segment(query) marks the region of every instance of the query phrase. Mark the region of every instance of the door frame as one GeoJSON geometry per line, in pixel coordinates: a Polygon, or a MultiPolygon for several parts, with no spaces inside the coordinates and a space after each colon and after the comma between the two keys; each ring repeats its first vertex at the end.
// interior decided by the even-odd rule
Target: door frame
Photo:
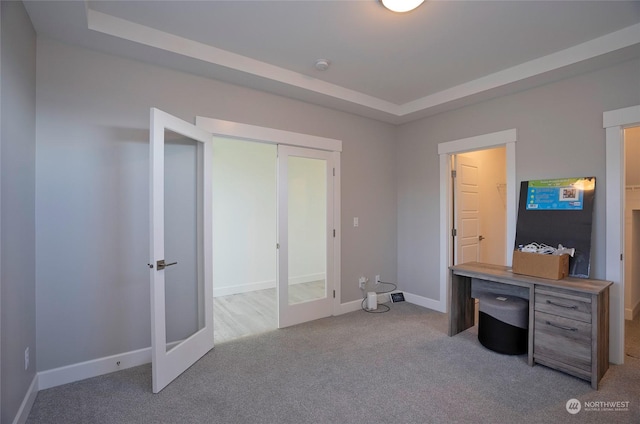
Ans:
{"type": "Polygon", "coordinates": [[[623,130],[627,127],[640,125],[640,105],[603,112],[603,127],[605,131],[606,167],[606,226],[606,241],[605,258],[606,279],[613,282],[611,289],[610,328],[610,361],[615,364],[624,364],[624,343],[625,339],[624,328],[624,232],[625,228],[624,209],[625,198],[624,177],[624,137],[623,130]]]}
{"type": "Polygon", "coordinates": [[[506,153],[506,252],[506,260],[507,266],[511,266],[515,237],[517,211],[516,190],[516,151],[517,131],[515,128],[437,144],[440,158],[440,194],[439,198],[440,208],[440,268],[439,272],[440,288],[439,302],[436,309],[441,312],[448,312],[450,294],[449,289],[450,276],[449,267],[452,263],[452,242],[451,238],[452,218],[453,213],[452,206],[451,156],[457,154],[478,150],[482,150],[497,147],[506,147],[506,153]]]}
{"type": "Polygon", "coordinates": [[[342,149],[342,141],[334,139],[277,129],[200,116],[196,116],[196,126],[205,130],[216,136],[254,142],[307,148],[332,152],[333,162],[335,169],[333,200],[333,207],[334,225],[336,233],[333,239],[333,278],[335,294],[332,304],[332,315],[340,314],[341,284],[341,195],[340,191],[341,183],[341,169],[340,160],[342,149]]]}

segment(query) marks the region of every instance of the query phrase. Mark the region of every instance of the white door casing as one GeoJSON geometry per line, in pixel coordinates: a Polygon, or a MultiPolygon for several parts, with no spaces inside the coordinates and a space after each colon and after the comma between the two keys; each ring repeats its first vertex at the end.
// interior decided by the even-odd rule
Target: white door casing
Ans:
{"type": "Polygon", "coordinates": [[[640,105],[603,112],[603,128],[605,129],[606,171],[606,279],[613,282],[610,291],[610,361],[615,364],[624,364],[624,255],[624,207],[625,199],[624,176],[624,143],[623,128],[640,125],[640,105]]]}
{"type": "Polygon", "coordinates": [[[330,298],[332,314],[337,314],[341,312],[341,228],[341,204],[340,200],[341,174],[341,161],[342,141],[328,138],[241,123],[205,117],[196,116],[196,125],[201,128],[216,136],[278,145],[280,147],[289,146],[312,149],[330,153],[335,173],[333,177],[333,190],[331,194],[333,227],[335,231],[335,236],[332,240],[332,256],[326,260],[332,264],[332,269],[327,270],[327,279],[331,278],[333,286],[330,298]]]}
{"type": "Polygon", "coordinates": [[[516,171],[515,166],[517,133],[516,128],[438,144],[438,153],[440,157],[440,191],[439,195],[440,213],[440,267],[439,271],[440,293],[436,309],[441,312],[447,312],[449,301],[449,282],[450,276],[449,267],[453,261],[450,230],[452,225],[451,194],[452,190],[451,173],[451,156],[455,154],[501,146],[506,146],[506,248],[507,266],[511,266],[513,247],[514,249],[517,210],[516,191],[516,171]]]}

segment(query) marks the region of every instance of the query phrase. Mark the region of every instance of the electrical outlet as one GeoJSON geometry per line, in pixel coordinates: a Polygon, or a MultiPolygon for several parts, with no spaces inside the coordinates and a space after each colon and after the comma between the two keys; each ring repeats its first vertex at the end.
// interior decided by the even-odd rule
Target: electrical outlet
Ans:
{"type": "Polygon", "coordinates": [[[375,278],[376,285],[380,284],[381,278],[380,280],[380,275],[376,275],[375,278]]]}
{"type": "Polygon", "coordinates": [[[28,370],[29,366],[30,359],[29,356],[29,348],[28,346],[25,350],[24,355],[24,363],[25,371],[28,370]]]}
{"type": "Polygon", "coordinates": [[[366,277],[360,277],[359,280],[359,288],[364,290],[367,281],[366,277]]]}

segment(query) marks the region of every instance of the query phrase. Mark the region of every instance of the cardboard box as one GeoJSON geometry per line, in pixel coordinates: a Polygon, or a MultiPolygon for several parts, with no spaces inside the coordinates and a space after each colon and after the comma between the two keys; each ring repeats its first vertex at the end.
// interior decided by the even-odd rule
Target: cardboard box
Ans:
{"type": "Polygon", "coordinates": [[[513,253],[512,269],[514,273],[549,279],[558,280],[562,279],[568,276],[569,272],[569,255],[565,254],[561,255],[553,255],[533,253],[523,252],[516,250],[513,253]]]}

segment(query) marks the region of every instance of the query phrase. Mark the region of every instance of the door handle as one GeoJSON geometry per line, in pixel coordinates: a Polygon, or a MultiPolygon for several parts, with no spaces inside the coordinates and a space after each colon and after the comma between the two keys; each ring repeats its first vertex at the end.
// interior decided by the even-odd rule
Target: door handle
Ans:
{"type": "Polygon", "coordinates": [[[170,266],[178,264],[176,263],[178,262],[167,263],[166,264],[164,259],[162,260],[158,260],[157,263],[157,269],[158,271],[163,270],[167,267],[170,266]]]}
{"type": "Polygon", "coordinates": [[[485,239],[486,238],[482,235],[479,235],[478,238],[479,241],[481,241],[485,239]]]}

